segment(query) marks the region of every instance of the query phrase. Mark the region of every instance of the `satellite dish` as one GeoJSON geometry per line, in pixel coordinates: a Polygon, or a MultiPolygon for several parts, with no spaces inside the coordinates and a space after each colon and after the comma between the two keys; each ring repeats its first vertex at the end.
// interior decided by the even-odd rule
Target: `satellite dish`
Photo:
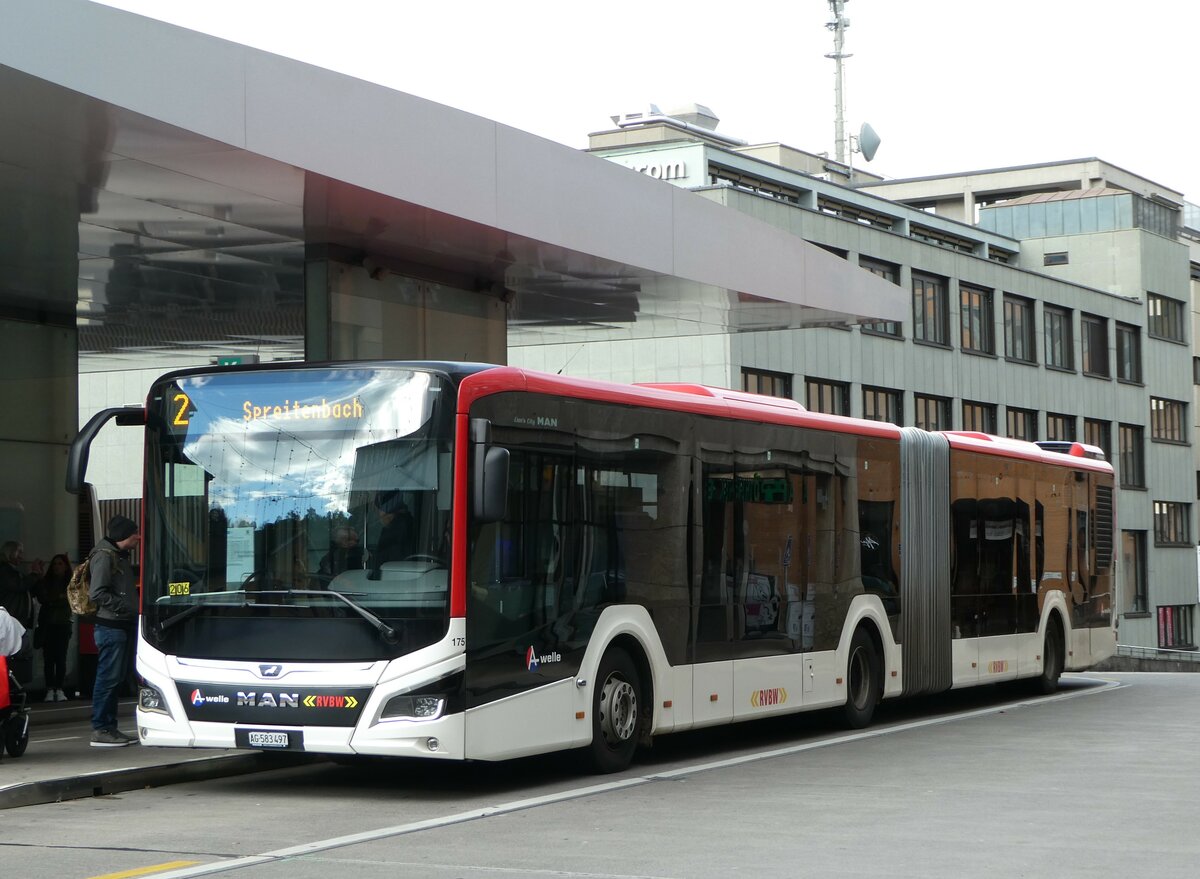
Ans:
{"type": "Polygon", "coordinates": [[[867,162],[871,161],[875,155],[881,143],[881,138],[870,125],[869,123],[863,123],[858,136],[858,140],[860,151],[867,162]]]}

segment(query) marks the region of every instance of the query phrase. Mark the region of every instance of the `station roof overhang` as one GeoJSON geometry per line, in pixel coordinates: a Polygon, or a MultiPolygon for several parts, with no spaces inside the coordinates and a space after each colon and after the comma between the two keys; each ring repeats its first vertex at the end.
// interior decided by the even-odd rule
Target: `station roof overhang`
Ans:
{"type": "Polygon", "coordinates": [[[0,41],[0,308],[80,321],[81,346],[111,351],[147,343],[137,324],[154,314],[158,344],[243,331],[261,343],[303,334],[282,315],[303,315],[304,259],[316,253],[500,296],[508,302],[511,345],[587,338],[701,334],[903,319],[908,303],[900,288],[774,226],[585,153],[462,111],[338,73],[84,0],[10,0],[0,41]]]}

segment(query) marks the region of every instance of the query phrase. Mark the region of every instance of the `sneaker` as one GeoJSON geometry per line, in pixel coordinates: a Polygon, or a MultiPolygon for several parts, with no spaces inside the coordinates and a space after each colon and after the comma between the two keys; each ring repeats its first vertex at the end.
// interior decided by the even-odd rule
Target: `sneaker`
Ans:
{"type": "Polygon", "coordinates": [[[64,702],[69,700],[69,698],[62,688],[55,691],[55,702],[64,702]]]}
{"type": "Polygon", "coordinates": [[[56,696],[56,691],[52,690],[47,690],[45,695],[44,702],[53,702],[57,701],[56,696]]]}
{"type": "Polygon", "coordinates": [[[90,744],[93,747],[104,747],[111,748],[128,746],[132,744],[137,740],[115,729],[102,729],[93,731],[90,744]]]}

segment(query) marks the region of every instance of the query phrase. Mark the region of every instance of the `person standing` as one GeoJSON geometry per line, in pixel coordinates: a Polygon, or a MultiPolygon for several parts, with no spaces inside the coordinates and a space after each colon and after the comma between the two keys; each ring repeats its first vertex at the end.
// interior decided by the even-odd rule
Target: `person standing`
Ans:
{"type": "Polygon", "coordinates": [[[21,542],[9,540],[0,547],[0,603],[25,629],[22,646],[12,658],[12,670],[19,682],[26,683],[32,678],[33,657],[32,636],[34,625],[34,613],[32,587],[35,580],[43,574],[44,569],[40,558],[34,561],[28,574],[20,569],[25,564],[21,542]]]}
{"type": "Polygon", "coordinates": [[[117,729],[117,701],[121,686],[130,674],[134,651],[138,609],[137,586],[130,556],[141,540],[136,523],[122,515],[115,515],[108,522],[105,538],[90,553],[90,579],[89,596],[97,608],[94,635],[98,653],[97,671],[93,691],[92,722],[93,732],[90,744],[94,747],[122,747],[135,743],[136,739],[117,729]]]}
{"type": "Polygon", "coordinates": [[[73,570],[66,554],[57,554],[51,559],[45,574],[34,587],[34,595],[40,606],[34,640],[42,648],[46,689],[45,702],[68,701],[64,688],[67,654],[72,632],[71,611],[67,596],[67,587],[73,570]]]}

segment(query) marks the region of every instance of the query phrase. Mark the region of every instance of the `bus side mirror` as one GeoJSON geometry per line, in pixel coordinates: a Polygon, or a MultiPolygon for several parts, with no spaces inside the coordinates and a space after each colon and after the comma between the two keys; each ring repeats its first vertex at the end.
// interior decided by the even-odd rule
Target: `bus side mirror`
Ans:
{"type": "Polygon", "coordinates": [[[506,512],[510,454],[506,448],[491,446],[491,424],[484,419],[473,419],[471,423],[471,437],[474,453],[472,511],[474,518],[481,523],[501,522],[506,512]]]}
{"type": "Polygon", "coordinates": [[[146,410],[141,407],[119,407],[102,410],[91,417],[73,440],[69,449],[65,485],[66,490],[72,494],[80,494],[84,487],[91,443],[101,428],[110,420],[115,419],[119,426],[140,426],[146,424],[147,416],[146,410]]]}

